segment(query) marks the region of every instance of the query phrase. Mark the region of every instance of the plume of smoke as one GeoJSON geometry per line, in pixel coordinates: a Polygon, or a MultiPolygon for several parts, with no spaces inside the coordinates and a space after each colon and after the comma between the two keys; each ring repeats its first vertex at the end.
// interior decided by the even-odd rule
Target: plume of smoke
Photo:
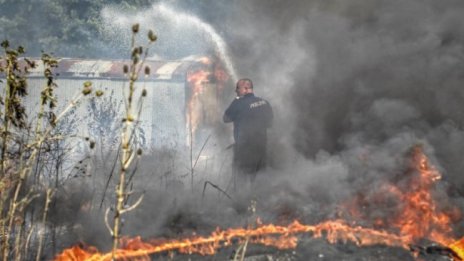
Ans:
{"type": "MultiPolygon", "coordinates": [[[[300,1],[290,4],[278,1],[240,1],[239,11],[230,17],[237,18],[226,28],[237,28],[230,34],[231,47],[239,74],[255,79],[256,92],[271,100],[277,113],[275,144],[294,148],[297,152],[312,159],[322,151],[344,155],[355,152],[357,148],[372,147],[392,156],[404,152],[404,148],[388,146],[393,140],[407,147],[420,142],[425,142],[443,168],[444,174],[452,183],[463,184],[463,179],[457,170],[462,168],[461,160],[455,160],[464,152],[462,131],[463,119],[459,107],[464,93],[461,87],[464,76],[459,68],[463,67],[463,21],[457,14],[463,10],[464,4],[451,0],[439,4],[432,1],[371,1],[361,0],[346,2],[333,0],[327,1],[300,1]]],[[[388,157],[380,160],[388,162],[388,157]]]]}
{"type": "MultiPolygon", "coordinates": [[[[459,69],[463,64],[462,54],[463,26],[458,14],[464,7],[459,1],[451,0],[438,4],[432,1],[409,0],[405,1],[361,0],[347,2],[334,0],[324,1],[317,0],[291,2],[254,0],[220,4],[229,11],[226,18],[210,16],[218,5],[206,2],[198,12],[208,18],[220,32],[224,30],[238,76],[254,79],[256,94],[270,100],[276,113],[276,120],[271,135],[271,155],[277,183],[294,192],[287,197],[318,201],[335,202],[358,190],[375,190],[379,183],[404,170],[406,153],[411,147],[419,143],[424,144],[427,154],[445,175],[445,179],[459,187],[464,181],[459,172],[463,164],[458,160],[464,149],[460,103],[463,92],[460,86],[463,76],[459,69]]],[[[265,194],[269,186],[279,190],[276,184],[266,184],[261,193],[265,194]]],[[[109,8],[107,17],[115,17],[109,8]]],[[[193,37],[184,41],[191,45],[193,37]]],[[[150,17],[146,12],[139,17],[150,17]]]]}
{"type": "MultiPolygon", "coordinates": [[[[333,215],[337,203],[360,191],[368,195],[378,189],[383,181],[400,177],[405,168],[407,151],[418,143],[423,144],[427,154],[444,175],[446,181],[458,188],[463,187],[464,179],[460,172],[464,165],[460,159],[464,152],[464,137],[461,101],[464,96],[462,67],[463,63],[464,20],[459,17],[464,8],[464,2],[457,0],[444,0],[439,3],[432,0],[356,0],[352,1],[332,0],[284,1],[244,0],[221,5],[205,1],[200,11],[220,31],[227,32],[225,36],[238,76],[253,79],[256,93],[272,102],[277,117],[271,134],[271,156],[273,169],[261,174],[255,191],[263,215],[277,219],[281,209],[275,207],[284,206],[296,213],[303,212],[310,215],[313,221],[333,215]],[[229,10],[226,18],[210,15],[218,5],[229,10]],[[321,212],[321,205],[328,209],[321,212]]],[[[210,50],[212,44],[201,41],[204,32],[188,25],[172,23],[172,18],[161,15],[155,19],[154,9],[127,15],[114,8],[106,8],[101,14],[107,23],[105,35],[115,39],[115,45],[127,50],[129,37],[113,37],[134,22],[155,26],[161,33],[156,52],[166,57],[177,57],[210,50]]],[[[162,230],[179,211],[187,222],[209,224],[234,223],[237,213],[217,208],[218,199],[205,205],[214,215],[195,216],[197,209],[189,193],[163,192],[153,188],[145,199],[143,207],[153,212],[134,213],[138,218],[126,226],[142,232],[147,226],[138,220],[150,220],[154,230],[162,230]],[[174,205],[170,197],[174,194],[179,198],[174,205]],[[215,221],[202,223],[203,219],[215,217],[215,221]]]]}

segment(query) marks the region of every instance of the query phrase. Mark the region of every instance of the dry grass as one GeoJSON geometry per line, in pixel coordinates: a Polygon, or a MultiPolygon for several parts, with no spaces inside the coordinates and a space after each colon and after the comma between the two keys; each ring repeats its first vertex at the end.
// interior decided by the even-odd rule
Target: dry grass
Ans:
{"type": "MultiPolygon", "coordinates": [[[[68,134],[54,131],[58,124],[78,105],[80,100],[87,96],[98,97],[102,96],[103,92],[94,90],[91,82],[85,82],[81,91],[60,111],[56,113],[57,101],[53,91],[57,86],[53,69],[58,66],[57,59],[47,54],[42,54],[44,84],[39,99],[39,107],[35,110],[38,115],[27,115],[24,99],[28,94],[28,71],[37,66],[34,62],[22,57],[25,53],[24,47],[11,48],[8,41],[2,41],[3,54],[0,58],[0,85],[4,91],[0,96],[0,225],[1,259],[5,260],[43,259],[43,246],[46,238],[51,236],[48,217],[50,209],[55,203],[55,193],[61,185],[59,169],[61,164],[55,154],[66,153],[65,149],[52,145],[66,140],[68,134]],[[55,165],[57,173],[55,177],[44,174],[51,163],[55,165]],[[32,116],[32,122],[27,120],[32,116]]],[[[127,206],[127,200],[131,192],[127,190],[126,172],[136,158],[142,154],[142,150],[134,146],[134,136],[146,92],[145,88],[139,97],[135,97],[135,84],[142,69],[147,76],[151,69],[143,65],[148,53],[148,46],[157,40],[152,30],[148,31],[148,43],[146,47],[136,46],[135,37],[139,30],[139,24],[132,26],[133,33],[130,65],[123,69],[128,76],[128,93],[125,100],[124,123],[121,135],[121,153],[119,157],[120,170],[115,197],[114,215],[110,229],[113,239],[113,249],[117,248],[121,233],[121,215],[135,208],[140,204],[142,197],[132,206],[127,206]]],[[[86,137],[90,149],[95,148],[95,141],[86,137]]]]}

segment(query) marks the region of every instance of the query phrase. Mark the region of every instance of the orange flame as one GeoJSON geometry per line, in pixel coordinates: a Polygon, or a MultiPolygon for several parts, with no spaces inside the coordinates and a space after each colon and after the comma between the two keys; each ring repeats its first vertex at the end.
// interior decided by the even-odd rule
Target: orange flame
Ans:
{"type": "Polygon", "coordinates": [[[462,260],[464,260],[464,237],[457,241],[456,241],[448,246],[449,248],[453,250],[456,255],[462,260]]]}
{"type": "Polygon", "coordinates": [[[190,136],[188,139],[193,145],[196,131],[203,126],[209,126],[218,122],[219,101],[218,100],[224,88],[225,83],[229,80],[229,76],[223,68],[222,64],[219,59],[211,59],[207,57],[199,57],[196,61],[202,64],[191,69],[187,75],[187,81],[190,91],[187,103],[186,120],[187,128],[189,131],[190,136]]]}
{"type": "MultiPolygon", "coordinates": [[[[121,246],[115,253],[116,259],[125,259],[150,260],[149,255],[169,251],[176,251],[189,254],[196,253],[203,255],[210,255],[215,254],[217,249],[236,243],[247,241],[281,249],[296,248],[298,241],[296,234],[303,233],[308,233],[317,238],[326,237],[330,243],[340,242],[344,243],[351,242],[358,246],[381,245],[401,247],[410,251],[410,245],[421,239],[429,239],[448,247],[456,254],[456,259],[464,260],[464,238],[456,241],[451,235],[452,218],[443,211],[439,210],[430,192],[435,181],[439,180],[441,175],[429,162],[419,145],[412,149],[412,166],[409,174],[411,183],[406,186],[407,192],[403,193],[399,186],[386,186],[386,190],[381,192],[388,191],[403,203],[398,216],[389,220],[377,219],[372,221],[372,225],[384,227],[386,229],[375,229],[349,225],[345,220],[335,220],[323,222],[316,225],[305,225],[295,220],[287,226],[281,226],[270,224],[264,225],[259,222],[256,228],[239,228],[223,230],[218,229],[208,236],[204,237],[198,236],[182,239],[163,240],[161,239],[144,242],[139,237],[122,239],[121,246]]],[[[56,257],[55,261],[99,260],[97,261],[111,260],[112,253],[101,253],[92,248],[85,250],[77,246],[66,250],[56,257]]],[[[361,211],[356,209],[351,212],[362,218],[361,211]]]]}
{"type": "Polygon", "coordinates": [[[188,102],[187,123],[189,126],[191,133],[195,133],[200,123],[201,117],[201,106],[199,96],[203,93],[204,89],[204,84],[208,82],[208,77],[210,76],[210,72],[203,70],[199,70],[191,73],[187,76],[187,80],[190,86],[191,90],[191,94],[190,99],[188,102]]]}
{"type": "Polygon", "coordinates": [[[434,167],[430,165],[426,156],[420,146],[415,146],[412,151],[412,163],[414,172],[408,187],[408,191],[399,198],[404,204],[400,215],[395,221],[393,225],[400,229],[400,233],[409,237],[411,241],[423,238],[427,238],[444,245],[450,244],[453,240],[450,236],[451,232],[451,217],[447,214],[437,208],[437,205],[433,199],[431,192],[432,187],[437,180],[441,179],[441,175],[434,167]]]}
{"type": "MultiPolygon", "coordinates": [[[[339,241],[346,242],[352,242],[359,246],[363,246],[377,244],[382,244],[407,248],[407,246],[402,238],[384,231],[380,231],[359,227],[351,227],[340,220],[335,221],[328,221],[314,226],[308,225],[304,225],[296,221],[287,226],[279,226],[271,224],[265,225],[261,225],[257,228],[249,229],[242,228],[222,230],[217,230],[207,237],[195,237],[177,240],[160,240],[149,242],[144,242],[138,237],[130,239],[122,239],[121,249],[118,249],[115,255],[117,259],[128,259],[133,258],[150,260],[147,255],[176,250],[182,253],[197,253],[203,255],[211,255],[216,253],[216,249],[230,245],[234,242],[243,242],[248,239],[251,242],[276,247],[280,249],[296,248],[298,240],[295,234],[300,233],[313,233],[313,237],[321,237],[325,234],[329,242],[334,243],[339,241]]],[[[82,260],[96,260],[100,261],[111,260],[112,253],[103,254],[91,251],[87,252],[83,249],[79,247],[73,247],[65,251],[54,259],[57,261],[82,260]]]]}
{"type": "MultiPolygon", "coordinates": [[[[207,237],[197,237],[175,240],[153,240],[150,242],[144,242],[138,237],[127,239],[122,239],[121,248],[116,251],[115,255],[116,259],[121,259],[126,260],[130,259],[145,260],[150,260],[149,255],[163,252],[176,250],[181,253],[190,254],[197,253],[203,255],[212,255],[216,253],[216,249],[231,245],[233,242],[240,243],[248,239],[250,242],[285,249],[296,248],[298,240],[295,234],[302,233],[312,233],[314,237],[319,238],[325,236],[330,243],[335,243],[340,242],[345,243],[350,242],[354,243],[358,246],[383,245],[401,247],[409,250],[409,236],[400,236],[384,231],[365,228],[359,226],[351,227],[341,220],[334,221],[327,221],[314,226],[310,225],[304,225],[296,221],[287,226],[279,226],[271,224],[263,225],[253,229],[246,229],[242,228],[222,230],[217,230],[207,237]]],[[[66,250],[54,259],[57,261],[78,261],[82,260],[91,261],[102,261],[111,260],[112,253],[101,253],[97,252],[93,249],[87,251],[76,246],[66,250]]],[[[462,260],[464,257],[464,238],[449,246],[462,260]]]]}
{"type": "Polygon", "coordinates": [[[193,91],[193,95],[198,95],[202,93],[203,91],[203,84],[208,82],[208,78],[210,74],[210,72],[202,70],[198,70],[197,72],[191,73],[187,76],[187,80],[191,86],[193,91]]]}
{"type": "Polygon", "coordinates": [[[446,211],[440,209],[434,200],[431,192],[436,182],[441,179],[441,175],[438,170],[431,165],[421,146],[417,145],[411,149],[411,165],[408,170],[402,178],[402,180],[407,180],[399,185],[395,185],[386,183],[377,190],[377,194],[366,196],[362,194],[355,199],[344,206],[349,215],[359,221],[364,219],[367,223],[371,222],[373,226],[388,229],[396,229],[400,235],[404,235],[408,243],[413,243],[418,240],[427,238],[443,245],[447,245],[454,241],[451,235],[452,231],[451,227],[454,213],[460,212],[456,208],[446,211]],[[385,203],[385,202],[392,198],[398,204],[395,216],[385,217],[378,217],[374,220],[367,217],[363,207],[372,205],[377,206],[385,203]]]}

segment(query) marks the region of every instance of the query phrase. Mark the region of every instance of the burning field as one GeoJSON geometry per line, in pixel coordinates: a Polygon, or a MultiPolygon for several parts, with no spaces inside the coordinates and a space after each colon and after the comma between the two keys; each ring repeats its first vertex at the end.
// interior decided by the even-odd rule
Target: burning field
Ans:
{"type": "MultiPolygon", "coordinates": [[[[355,197],[339,204],[333,218],[314,224],[305,224],[301,220],[309,220],[300,210],[300,220],[290,220],[291,217],[297,215],[298,210],[293,210],[283,203],[273,209],[280,212],[276,220],[279,224],[264,223],[258,218],[245,226],[237,228],[217,228],[209,234],[202,230],[202,235],[179,234],[176,238],[143,239],[139,236],[122,238],[119,249],[114,253],[115,258],[122,260],[180,259],[202,259],[201,256],[213,255],[215,260],[232,258],[230,251],[222,251],[227,248],[245,252],[248,246],[250,253],[256,252],[272,260],[273,256],[279,260],[333,260],[333,258],[347,260],[464,260],[464,238],[460,238],[454,228],[462,229],[462,214],[460,209],[443,199],[437,200],[434,195],[442,177],[438,170],[430,163],[420,144],[410,149],[405,157],[407,162],[401,182],[386,182],[372,195],[365,195],[360,191],[355,197]],[[382,210],[394,204],[395,211],[388,215],[382,210]],[[336,247],[330,247],[319,241],[324,241],[336,247]],[[262,246],[258,251],[255,246],[262,246]],[[360,258],[357,252],[362,253],[360,258]]],[[[77,245],[65,250],[54,258],[58,261],[75,260],[111,260],[114,254],[110,252],[101,252],[93,246],[77,245]]],[[[258,213],[254,208],[252,216],[247,217],[248,221],[258,213]]],[[[251,207],[256,208],[256,202],[251,207]]]]}
{"type": "MultiPolygon", "coordinates": [[[[27,82],[43,86],[42,75],[48,79],[48,92],[29,88],[32,98],[50,99],[50,111],[38,113],[40,120],[43,115],[50,117],[50,132],[35,131],[56,135],[49,141],[41,138],[26,146],[19,136],[29,137],[30,128],[20,135],[8,129],[8,120],[1,120],[5,148],[11,141],[10,152],[3,148],[0,192],[4,210],[0,219],[1,254],[3,258],[67,261],[94,260],[260,260],[429,261],[464,261],[464,160],[464,116],[462,107],[464,96],[464,2],[460,0],[388,0],[216,1],[118,1],[120,5],[100,0],[90,12],[85,1],[45,1],[44,11],[63,12],[65,18],[95,16],[85,20],[62,20],[72,25],[66,37],[26,30],[38,39],[37,48],[60,39],[71,39],[52,50],[62,50],[61,56],[93,57],[87,60],[64,58],[27,82]],[[255,94],[269,101],[274,111],[274,123],[268,134],[268,164],[250,187],[237,185],[232,169],[232,128],[221,121],[223,112],[234,98],[235,81],[241,77],[253,79],[255,94]],[[52,89],[59,85],[57,93],[70,94],[72,89],[84,87],[83,98],[96,90],[105,90],[105,94],[93,95],[89,106],[73,107],[87,103],[70,101],[73,108],[59,125],[53,120],[55,105],[52,89]],[[149,33],[150,49],[133,44],[146,36],[144,29],[155,26],[149,33]],[[105,95],[117,86],[130,87],[128,93],[105,95]],[[95,50],[83,54],[78,51],[91,45],[95,41],[95,50]],[[24,171],[19,168],[23,155],[27,160],[24,171]],[[91,30],[81,27],[89,21],[93,25],[91,30]],[[132,61],[120,54],[129,50],[132,61]],[[69,66],[55,67],[67,61],[69,66]]],[[[36,14],[26,23],[21,20],[0,29],[2,35],[20,35],[13,27],[38,24],[47,29],[51,22],[36,14]]],[[[42,4],[10,1],[11,8],[0,8],[14,14],[18,10],[33,10],[42,4]]],[[[5,40],[1,45],[14,60],[24,52],[23,47],[13,50],[5,40]]],[[[0,81],[1,88],[16,79],[19,86],[26,88],[26,79],[10,76],[0,81]]],[[[21,67],[0,63],[5,75],[21,67]]],[[[0,14],[0,22],[16,18],[0,14]]],[[[4,93],[0,105],[8,105],[4,93]]],[[[22,106],[15,106],[21,116],[22,106]]],[[[21,100],[13,96],[13,104],[21,100]]]]}
{"type": "MultiPolygon", "coordinates": [[[[405,1],[392,4],[382,1],[354,1],[358,4],[345,4],[335,1],[299,1],[292,5],[277,1],[270,3],[263,1],[241,2],[238,12],[231,11],[229,24],[223,27],[230,42],[230,57],[237,69],[237,74],[254,79],[257,94],[270,100],[276,113],[275,125],[269,134],[270,168],[262,172],[250,190],[233,189],[230,167],[231,151],[226,149],[231,133],[222,125],[206,124],[200,112],[204,110],[201,92],[208,92],[211,76],[201,71],[189,75],[187,79],[193,94],[189,101],[187,118],[194,132],[200,134],[203,126],[211,127],[214,142],[200,135],[191,138],[201,150],[190,159],[195,163],[200,162],[195,171],[176,177],[171,173],[184,170],[165,170],[155,164],[142,167],[155,169],[152,173],[165,178],[152,185],[141,176],[138,186],[145,189],[144,201],[135,212],[128,215],[118,250],[113,253],[104,241],[110,236],[92,231],[60,248],[54,260],[176,260],[351,260],[464,260],[464,200],[461,156],[464,151],[462,105],[463,62],[462,58],[463,42],[462,21],[453,10],[439,6],[435,2],[405,1]]],[[[462,10],[462,4],[447,0],[448,6],[462,10]]],[[[228,88],[225,77],[223,94],[227,94],[228,88]]],[[[179,167],[179,161],[173,160],[171,166],[179,167]]],[[[233,95],[231,91],[226,99],[229,103],[233,95]]],[[[150,22],[150,11],[144,14],[150,22]]]]}

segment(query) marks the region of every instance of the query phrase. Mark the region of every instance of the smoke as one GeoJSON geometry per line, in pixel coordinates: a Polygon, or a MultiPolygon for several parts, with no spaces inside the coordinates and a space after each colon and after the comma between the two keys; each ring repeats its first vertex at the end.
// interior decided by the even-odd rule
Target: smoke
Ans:
{"type": "MultiPolygon", "coordinates": [[[[253,80],[256,94],[269,100],[273,106],[276,119],[269,135],[271,168],[258,176],[253,192],[258,205],[257,215],[274,220],[286,217],[303,218],[312,223],[329,218],[334,214],[337,204],[361,191],[368,196],[378,191],[384,181],[400,181],[408,165],[408,153],[413,146],[420,144],[435,166],[444,174],[443,187],[462,198],[464,182],[462,156],[464,152],[464,116],[462,110],[464,67],[464,21],[461,17],[464,7],[461,0],[354,0],[350,1],[336,0],[277,1],[260,0],[221,2],[211,0],[198,3],[169,1],[170,6],[183,10],[183,15],[202,18],[199,23],[176,22],[175,18],[159,11],[155,4],[151,10],[129,13],[109,6],[101,12],[106,30],[103,36],[114,41],[112,48],[126,50],[130,40],[129,25],[136,21],[147,27],[152,26],[160,36],[154,51],[157,55],[170,59],[201,53],[207,53],[221,48],[204,27],[207,23],[227,44],[224,59],[231,59],[239,77],[246,77],[253,80]]],[[[145,199],[139,210],[129,214],[124,229],[147,236],[175,231],[171,223],[185,230],[212,230],[215,225],[223,227],[242,221],[241,205],[250,203],[230,201],[224,193],[209,186],[206,199],[190,195],[189,175],[183,176],[181,189],[172,189],[172,184],[155,187],[165,171],[157,165],[139,169],[142,174],[136,178],[146,189],[145,199]]],[[[226,190],[230,184],[223,162],[225,151],[216,158],[220,167],[218,173],[203,171],[195,174],[196,183],[190,187],[192,191],[205,191],[204,181],[211,181],[226,190]]]]}
{"type": "Polygon", "coordinates": [[[361,0],[346,2],[334,1],[300,1],[290,4],[279,1],[240,1],[240,9],[229,16],[228,37],[238,74],[254,79],[257,94],[269,99],[273,104],[277,115],[274,137],[274,147],[288,146],[308,159],[314,159],[321,151],[334,155],[344,155],[357,152],[359,148],[369,147],[387,155],[377,160],[389,162],[390,157],[402,157],[405,150],[417,143],[424,143],[436,164],[442,167],[446,179],[460,188],[464,181],[459,172],[463,166],[460,160],[455,160],[463,153],[462,132],[463,120],[460,104],[464,93],[461,87],[463,76],[463,21],[458,14],[463,11],[464,5],[458,1],[446,1],[439,4],[433,1],[367,1],[361,0]],[[388,145],[393,143],[402,144],[401,148],[388,145]]]}
{"type": "MultiPolygon", "coordinates": [[[[211,25],[212,30],[223,38],[227,44],[225,48],[237,72],[237,77],[253,78],[256,94],[269,100],[273,106],[276,118],[270,133],[271,164],[273,168],[263,175],[275,177],[270,181],[265,179],[257,193],[263,195],[274,191],[279,196],[267,198],[265,204],[273,205],[280,200],[295,207],[312,208],[319,202],[333,204],[362,190],[367,194],[376,190],[384,180],[390,180],[406,170],[408,151],[415,145],[421,144],[433,163],[442,172],[446,184],[462,194],[459,189],[464,183],[460,170],[464,165],[459,159],[464,151],[463,119],[460,104],[464,94],[461,87],[463,59],[464,22],[460,17],[464,4],[455,0],[441,2],[410,0],[403,1],[367,0],[346,1],[332,0],[293,1],[295,2],[254,0],[229,2],[205,1],[200,4],[170,0],[169,5],[183,15],[211,25]]],[[[154,25],[161,34],[156,51],[166,57],[175,57],[214,50],[218,46],[199,23],[185,23],[161,11],[155,4],[152,9],[127,15],[113,8],[106,8],[102,13],[109,35],[120,33],[122,28],[134,20],[143,24],[154,25]]]]}

